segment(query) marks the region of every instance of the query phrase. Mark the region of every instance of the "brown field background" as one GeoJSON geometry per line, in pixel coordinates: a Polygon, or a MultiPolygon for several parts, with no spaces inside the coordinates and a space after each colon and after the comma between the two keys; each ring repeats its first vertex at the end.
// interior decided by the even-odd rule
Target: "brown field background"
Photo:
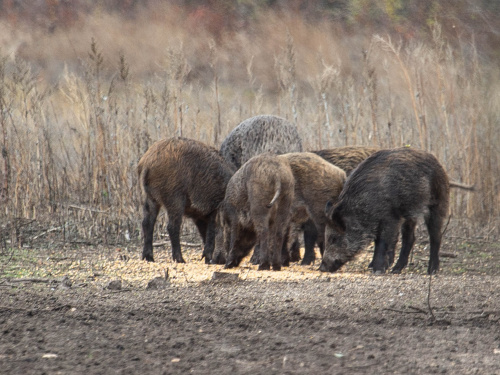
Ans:
{"type": "MultiPolygon", "coordinates": [[[[218,147],[225,136],[242,120],[258,114],[276,114],[297,123],[306,150],[349,145],[396,147],[405,145],[425,149],[437,155],[453,180],[476,185],[474,194],[452,189],[451,216],[467,234],[498,235],[500,196],[500,46],[500,27],[494,2],[458,2],[442,9],[435,8],[439,2],[423,1],[426,11],[404,7],[405,1],[343,1],[320,7],[323,2],[293,2],[289,5],[258,6],[259,2],[104,1],[46,2],[0,1],[0,231],[3,248],[22,244],[21,228],[36,222],[44,233],[55,231],[67,238],[99,239],[104,243],[140,238],[141,214],[136,172],[137,161],[156,139],[178,135],[194,138],[218,147]]],[[[165,217],[158,224],[164,233],[165,217]]]]}

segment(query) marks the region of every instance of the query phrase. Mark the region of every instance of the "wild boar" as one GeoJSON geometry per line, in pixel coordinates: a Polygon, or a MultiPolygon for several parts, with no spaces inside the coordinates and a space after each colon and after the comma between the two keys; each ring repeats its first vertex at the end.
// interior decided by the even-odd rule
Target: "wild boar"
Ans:
{"type": "Polygon", "coordinates": [[[356,167],[363,161],[371,155],[380,150],[374,147],[356,146],[343,146],[330,149],[317,150],[312,152],[320,156],[327,161],[336,166],[344,170],[348,177],[356,167]]]}
{"type": "Polygon", "coordinates": [[[285,119],[277,116],[269,115],[260,115],[245,120],[232,130],[222,143],[220,150],[223,157],[237,168],[239,168],[252,157],[265,152],[270,152],[276,154],[281,154],[289,152],[298,152],[302,151],[302,142],[296,126],[285,119]]]}
{"type": "Polygon", "coordinates": [[[439,271],[439,250],[441,242],[443,223],[448,212],[450,183],[447,174],[437,159],[431,154],[424,151],[404,147],[390,150],[382,150],[373,154],[358,166],[348,178],[336,204],[327,204],[327,214],[329,218],[326,229],[325,250],[320,268],[321,271],[334,272],[350,260],[371,241],[375,239],[375,251],[372,264],[374,273],[383,273],[391,264],[400,229],[402,233],[402,246],[399,258],[391,272],[398,273],[408,264],[408,256],[415,242],[414,230],[419,216],[424,216],[430,239],[430,258],[428,268],[429,275],[439,271]]]}
{"type": "MultiPolygon", "coordinates": [[[[341,169],[326,161],[314,153],[304,152],[297,153],[289,153],[277,156],[279,158],[287,161],[291,168],[295,182],[295,196],[292,208],[292,228],[299,228],[310,219],[313,223],[320,249],[323,249],[326,219],[325,210],[325,206],[328,201],[335,202],[342,190],[346,177],[346,173],[341,169]]],[[[284,259],[283,265],[288,265],[288,259],[284,259]]],[[[314,241],[312,245],[312,250],[314,250],[314,241]]],[[[305,258],[311,255],[306,253],[305,258]]]]}
{"type": "MultiPolygon", "coordinates": [[[[316,150],[311,152],[318,155],[330,163],[344,170],[347,176],[364,160],[379,149],[378,148],[361,146],[344,146],[330,149],[316,150]]],[[[323,254],[323,249],[318,240],[323,241],[322,235],[318,236],[317,228],[311,220],[302,224],[301,230],[304,230],[304,244],[305,250],[301,265],[309,265],[314,263],[316,257],[314,249],[316,243],[319,245],[321,254],[323,254]]],[[[290,261],[300,261],[300,246],[297,234],[291,236],[294,240],[290,247],[290,261]]]]}
{"type": "MultiPolygon", "coordinates": [[[[251,158],[261,153],[268,152],[276,154],[281,154],[289,152],[298,152],[302,151],[302,142],[298,133],[297,127],[285,119],[274,115],[258,115],[245,120],[232,130],[222,143],[220,150],[223,157],[237,169],[239,168],[251,158]]],[[[225,263],[225,250],[217,245],[215,251],[217,255],[213,263],[225,263]]],[[[252,257],[252,262],[259,265],[258,246],[252,257]]],[[[218,236],[222,236],[218,229],[218,236]]],[[[216,241],[216,245],[222,242],[216,241]]]]}
{"type": "Polygon", "coordinates": [[[290,167],[286,160],[280,159],[275,155],[270,153],[265,153],[256,156],[247,161],[234,175],[228,183],[225,198],[221,205],[221,213],[227,239],[229,234],[229,247],[225,267],[230,268],[236,267],[258,241],[260,245],[259,264],[259,270],[268,270],[272,266],[273,270],[281,270],[281,254],[290,220],[290,211],[294,196],[294,178],[290,167]]]}
{"type": "Polygon", "coordinates": [[[157,141],[151,146],[142,157],[138,164],[138,174],[141,187],[143,203],[143,217],[142,226],[144,238],[144,244],[142,258],[148,261],[154,261],[152,244],[155,223],[161,206],[165,207],[168,217],[168,224],[167,228],[172,246],[172,255],[175,262],[184,263],[180,246],[180,232],[183,216],[187,216],[193,220],[199,231],[204,243],[203,257],[207,263],[211,260],[214,246],[215,227],[215,218],[218,206],[224,198],[226,187],[235,170],[233,166],[225,161],[217,150],[198,141],[179,137],[157,141]]]}

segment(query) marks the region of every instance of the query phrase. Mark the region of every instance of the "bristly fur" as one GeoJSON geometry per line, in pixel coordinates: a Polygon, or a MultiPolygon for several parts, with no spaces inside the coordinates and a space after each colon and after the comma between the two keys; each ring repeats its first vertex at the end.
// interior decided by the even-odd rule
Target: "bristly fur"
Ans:
{"type": "Polygon", "coordinates": [[[296,126],[285,119],[277,116],[269,115],[259,115],[243,121],[234,129],[230,133],[223,141],[220,150],[223,157],[237,168],[239,168],[252,157],[265,152],[270,152],[276,154],[281,154],[289,152],[298,152],[302,151],[302,143],[296,126]]]}
{"type": "Polygon", "coordinates": [[[225,228],[225,237],[230,236],[230,241],[226,241],[226,245],[229,244],[229,249],[225,250],[227,254],[226,268],[236,267],[256,243],[260,243],[260,250],[259,269],[269,269],[271,265],[275,271],[281,269],[281,252],[283,243],[290,220],[290,211],[294,194],[294,178],[290,167],[287,162],[270,153],[263,153],[252,158],[237,171],[228,183],[226,195],[221,206],[223,211],[225,228]]]}
{"type": "Polygon", "coordinates": [[[213,251],[213,241],[216,210],[224,197],[226,186],[234,172],[234,168],[224,160],[216,149],[194,140],[180,137],[176,137],[158,141],[151,146],[139,161],[138,166],[139,181],[141,185],[144,215],[143,224],[144,241],[143,258],[149,261],[153,261],[152,239],[155,221],[161,206],[165,207],[169,219],[168,230],[172,244],[172,254],[175,261],[184,262],[181,252],[179,236],[183,215],[193,219],[203,238],[205,245],[204,256],[208,262],[213,251]]]}
{"type": "Polygon", "coordinates": [[[375,239],[375,253],[373,263],[373,271],[382,272],[391,265],[394,258],[394,252],[400,229],[403,235],[403,244],[399,259],[392,272],[400,272],[406,266],[409,253],[415,240],[414,231],[418,217],[424,216],[430,237],[430,250],[429,273],[436,273],[439,268],[439,249],[441,241],[441,229],[449,208],[449,182],[447,174],[437,159],[431,153],[405,147],[391,150],[382,150],[373,154],[358,166],[348,178],[339,199],[331,214],[331,222],[327,231],[327,243],[323,260],[320,269],[324,271],[334,271],[361,250],[368,240],[375,239]],[[346,228],[343,233],[337,228],[346,228]]]}

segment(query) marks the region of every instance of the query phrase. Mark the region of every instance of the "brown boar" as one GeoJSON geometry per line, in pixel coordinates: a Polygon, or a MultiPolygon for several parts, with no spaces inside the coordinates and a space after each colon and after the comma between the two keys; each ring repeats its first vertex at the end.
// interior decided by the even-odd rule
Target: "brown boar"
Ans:
{"type": "MultiPolygon", "coordinates": [[[[377,148],[361,146],[344,146],[330,149],[316,150],[311,152],[318,155],[330,163],[344,170],[347,176],[364,160],[369,156],[378,150],[377,148]]],[[[305,250],[301,265],[309,265],[314,263],[316,257],[314,249],[316,243],[319,245],[321,254],[323,254],[323,247],[319,244],[323,244],[323,237],[318,234],[316,226],[311,220],[304,222],[301,228],[304,232],[304,244],[305,250]]],[[[291,235],[294,240],[290,247],[290,261],[300,261],[300,246],[298,238],[298,232],[291,235]]]]}
{"type": "Polygon", "coordinates": [[[371,155],[380,150],[374,147],[356,146],[344,146],[330,149],[317,150],[312,152],[320,156],[327,161],[336,166],[344,170],[348,177],[356,167],[363,161],[371,155]]]}
{"type": "Polygon", "coordinates": [[[173,260],[180,263],[184,263],[180,246],[180,230],[183,216],[187,216],[193,220],[201,235],[204,243],[203,256],[206,262],[210,261],[214,246],[215,217],[218,206],[224,197],[226,186],[234,172],[234,168],[222,158],[217,150],[198,141],[177,137],[162,140],[155,142],[142,157],[138,164],[138,171],[143,199],[143,217],[142,225],[144,240],[142,259],[149,261],[154,261],[152,244],[155,223],[161,206],[166,209],[168,217],[168,224],[167,228],[171,242],[173,260]]]}
{"type": "Polygon", "coordinates": [[[285,119],[277,116],[269,115],[260,115],[245,120],[232,130],[222,143],[220,150],[223,157],[237,168],[239,168],[252,157],[265,152],[270,152],[276,154],[281,154],[289,152],[298,152],[302,151],[302,142],[298,132],[297,127],[285,119]]]}
{"type": "MultiPolygon", "coordinates": [[[[300,153],[289,153],[278,156],[278,158],[286,160],[290,166],[295,180],[295,196],[292,208],[292,228],[298,228],[310,219],[313,222],[320,249],[323,249],[323,243],[325,235],[325,227],[327,218],[325,214],[325,206],[328,201],[336,202],[346,179],[346,173],[341,169],[328,162],[316,154],[307,152],[300,153]]],[[[284,259],[283,265],[288,265],[288,259],[284,259]]]]}
{"type": "Polygon", "coordinates": [[[272,266],[273,270],[281,270],[281,254],[290,220],[290,212],[294,194],[294,179],[291,169],[286,160],[280,159],[275,155],[270,153],[264,153],[252,158],[237,171],[228,183],[225,197],[221,207],[226,238],[229,245],[225,267],[230,268],[236,267],[256,243],[260,243],[259,270],[267,270],[272,266]]]}
{"type": "Polygon", "coordinates": [[[374,272],[383,273],[391,264],[400,229],[402,233],[402,246],[399,259],[391,272],[398,273],[408,264],[408,256],[415,242],[414,230],[419,216],[424,216],[430,239],[430,258],[428,268],[429,275],[439,271],[439,250],[441,242],[443,223],[448,211],[450,186],[447,174],[439,162],[432,154],[420,150],[404,147],[395,149],[378,151],[369,157],[356,168],[347,180],[336,204],[327,206],[328,222],[326,232],[326,246],[320,270],[334,272],[351,259],[371,241],[375,239],[375,251],[372,264],[374,272]]]}

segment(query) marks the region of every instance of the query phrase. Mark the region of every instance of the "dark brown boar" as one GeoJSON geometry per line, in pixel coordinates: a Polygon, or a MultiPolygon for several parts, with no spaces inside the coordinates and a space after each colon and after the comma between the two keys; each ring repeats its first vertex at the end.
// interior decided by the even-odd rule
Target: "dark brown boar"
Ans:
{"type": "Polygon", "coordinates": [[[428,268],[429,275],[439,271],[439,250],[441,242],[443,223],[448,211],[449,203],[449,182],[447,174],[437,159],[431,153],[405,147],[389,150],[382,150],[373,154],[358,166],[348,178],[336,204],[326,208],[329,219],[326,231],[326,246],[320,270],[334,272],[351,259],[371,241],[375,239],[375,251],[372,264],[374,272],[383,273],[391,264],[400,229],[402,233],[402,246],[399,259],[391,272],[398,273],[408,264],[408,256],[415,241],[414,231],[419,215],[424,217],[430,239],[430,258],[428,268]]]}
{"type": "Polygon", "coordinates": [[[155,142],[142,157],[138,164],[138,171],[143,197],[143,211],[144,217],[142,223],[144,242],[142,258],[148,261],[154,261],[152,247],[154,227],[161,206],[165,207],[168,217],[168,224],[167,228],[171,242],[173,261],[184,263],[180,246],[180,230],[183,216],[187,216],[193,220],[203,238],[204,246],[203,256],[206,262],[210,261],[214,246],[215,217],[218,206],[224,197],[226,186],[234,172],[234,168],[222,158],[217,150],[198,141],[177,137],[162,140],[155,142]]]}
{"type": "MultiPolygon", "coordinates": [[[[344,170],[347,176],[365,159],[378,150],[377,148],[361,146],[344,146],[330,149],[316,150],[311,152],[318,155],[330,163],[344,170]]],[[[309,265],[314,263],[316,257],[314,249],[316,243],[319,245],[321,254],[323,254],[322,240],[322,236],[318,234],[316,227],[313,222],[310,220],[302,224],[301,230],[304,230],[304,244],[305,250],[301,265],[309,265]]],[[[290,247],[290,261],[300,261],[300,245],[297,232],[291,235],[294,240],[290,247]]]]}
{"type": "Polygon", "coordinates": [[[220,150],[223,157],[237,168],[239,168],[252,157],[265,152],[269,152],[277,154],[281,154],[289,152],[298,152],[302,151],[302,142],[296,126],[285,119],[277,116],[269,115],[259,115],[243,121],[234,129],[230,133],[223,141],[220,150]]]}
{"type": "Polygon", "coordinates": [[[260,245],[259,270],[267,270],[272,266],[273,270],[281,270],[281,254],[290,220],[290,212],[294,194],[294,179],[291,169],[286,160],[280,159],[275,154],[265,153],[252,158],[237,171],[228,183],[225,197],[221,207],[226,238],[229,243],[225,268],[231,268],[236,267],[258,241],[260,245]]]}
{"type": "MultiPolygon", "coordinates": [[[[325,208],[328,201],[336,202],[346,179],[346,173],[341,169],[328,162],[316,154],[307,152],[301,152],[297,153],[289,153],[278,156],[278,158],[286,160],[290,166],[295,180],[295,192],[294,202],[292,206],[292,222],[291,227],[293,228],[291,237],[294,238],[293,233],[303,224],[309,219],[313,222],[320,249],[323,249],[323,245],[326,221],[325,208]]],[[[288,259],[283,259],[283,265],[288,265],[288,259]]],[[[314,254],[314,246],[312,249],[314,254]]],[[[284,253],[288,255],[288,251],[284,253]]]]}

